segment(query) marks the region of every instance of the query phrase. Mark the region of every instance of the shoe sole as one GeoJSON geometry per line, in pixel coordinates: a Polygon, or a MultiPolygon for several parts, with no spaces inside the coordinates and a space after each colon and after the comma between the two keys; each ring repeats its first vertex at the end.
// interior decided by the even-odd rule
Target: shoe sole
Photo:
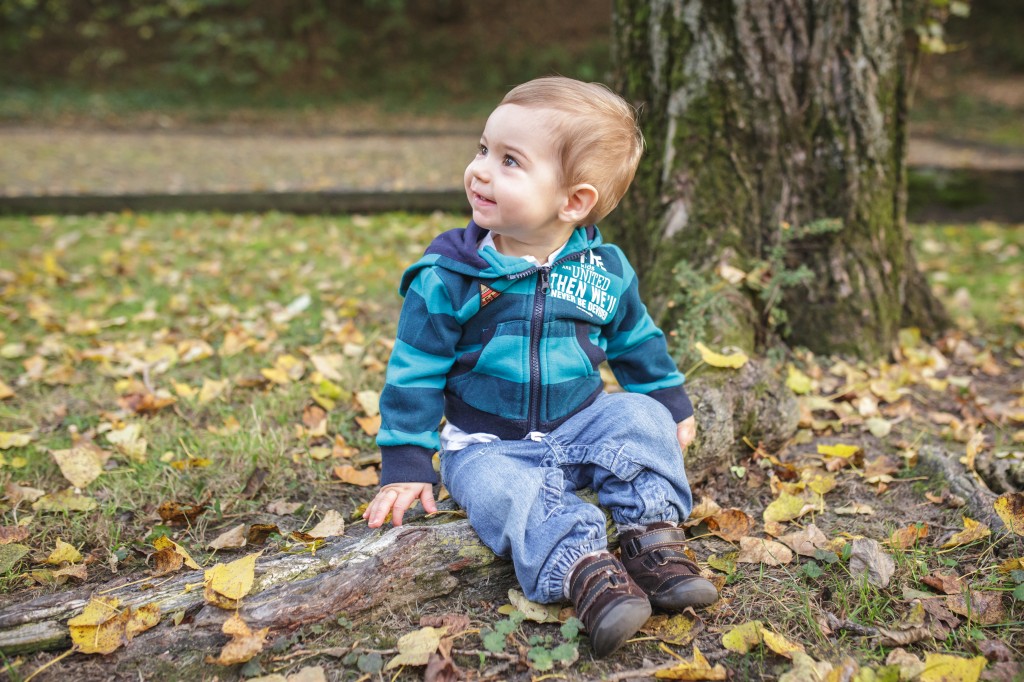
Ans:
{"type": "Polygon", "coordinates": [[[690,607],[699,608],[708,606],[716,602],[719,598],[718,591],[711,582],[703,579],[682,581],[669,590],[656,596],[650,596],[651,603],[659,609],[673,611],[678,611],[690,607]]]}
{"type": "Polygon", "coordinates": [[[651,604],[646,600],[637,599],[621,602],[612,606],[610,610],[600,618],[600,622],[589,635],[592,650],[597,657],[604,657],[618,649],[643,626],[650,617],[652,612],[651,604]]]}

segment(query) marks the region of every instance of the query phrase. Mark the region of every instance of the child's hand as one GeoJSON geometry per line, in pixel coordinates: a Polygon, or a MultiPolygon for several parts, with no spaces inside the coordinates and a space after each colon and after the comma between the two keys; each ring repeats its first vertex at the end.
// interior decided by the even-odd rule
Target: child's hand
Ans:
{"type": "Polygon", "coordinates": [[[426,512],[433,513],[437,511],[432,490],[432,485],[428,483],[407,482],[391,484],[382,488],[371,502],[362,516],[367,520],[369,528],[376,528],[382,525],[389,512],[392,512],[392,522],[395,527],[401,526],[404,513],[410,508],[417,498],[421,501],[426,512]]]}
{"type": "Polygon", "coordinates": [[[677,424],[677,438],[681,448],[684,452],[694,439],[696,434],[696,427],[695,416],[691,416],[677,424]]]}

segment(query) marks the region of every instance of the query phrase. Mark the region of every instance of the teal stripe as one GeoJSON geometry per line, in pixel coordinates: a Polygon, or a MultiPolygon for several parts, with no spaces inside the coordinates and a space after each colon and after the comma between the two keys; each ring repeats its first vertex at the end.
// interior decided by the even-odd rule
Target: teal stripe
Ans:
{"type": "Polygon", "coordinates": [[[623,388],[627,391],[636,393],[647,394],[657,390],[679,386],[684,384],[685,379],[681,373],[675,372],[657,381],[648,383],[623,385],[623,388]]]}
{"type": "Polygon", "coordinates": [[[386,374],[386,384],[408,388],[425,388],[442,389],[445,384],[445,377],[452,364],[452,359],[438,356],[422,351],[400,339],[396,339],[395,344],[386,374]]]}
{"type": "Polygon", "coordinates": [[[407,433],[395,430],[382,430],[378,432],[377,443],[379,447],[410,445],[415,445],[435,450],[440,448],[439,434],[435,431],[416,433],[407,433]]]}
{"type": "MultiPolygon", "coordinates": [[[[487,345],[474,371],[515,383],[529,383],[529,337],[513,333],[508,335],[495,336],[487,345]]],[[[528,322],[523,320],[522,325],[528,332],[528,322]]]]}
{"type": "Polygon", "coordinates": [[[654,325],[649,316],[645,316],[637,327],[627,332],[622,332],[618,337],[614,339],[614,344],[609,344],[609,349],[614,345],[614,349],[608,352],[608,359],[612,360],[628,352],[637,346],[650,340],[657,337],[662,336],[662,332],[654,325]]]}
{"type": "Polygon", "coordinates": [[[410,291],[416,293],[423,299],[430,314],[453,314],[452,304],[449,298],[447,289],[435,272],[426,269],[421,276],[416,277],[410,287],[410,291]]]}

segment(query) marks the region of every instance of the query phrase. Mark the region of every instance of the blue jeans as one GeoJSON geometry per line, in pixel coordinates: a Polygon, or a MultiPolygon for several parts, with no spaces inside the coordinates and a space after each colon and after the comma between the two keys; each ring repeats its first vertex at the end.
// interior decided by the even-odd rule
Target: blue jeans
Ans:
{"type": "Polygon", "coordinates": [[[542,439],[481,443],[441,455],[441,477],[452,498],[466,510],[470,522],[484,543],[500,556],[512,559],[518,580],[528,599],[539,603],[563,601],[563,582],[569,569],[582,555],[607,548],[606,519],[601,509],[580,499],[573,491],[590,487],[618,525],[644,525],[660,521],[678,522],[686,519],[692,509],[692,499],[676,434],[676,425],[667,409],[654,400],[641,394],[617,393],[604,395],[542,439]]]}

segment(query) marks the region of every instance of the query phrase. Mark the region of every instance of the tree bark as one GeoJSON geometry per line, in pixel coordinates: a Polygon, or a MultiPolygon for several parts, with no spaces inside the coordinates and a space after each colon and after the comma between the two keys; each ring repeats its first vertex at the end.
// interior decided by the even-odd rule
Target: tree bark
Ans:
{"type": "Polygon", "coordinates": [[[844,0],[824,3],[813,0],[615,0],[613,38],[617,89],[640,109],[647,150],[635,181],[613,223],[614,235],[644,272],[646,292],[655,302],[679,301],[681,286],[691,305],[704,288],[709,298],[729,297],[718,307],[732,311],[722,324],[709,316],[694,323],[686,306],[667,307],[666,327],[686,330],[687,340],[765,344],[780,332],[788,342],[822,352],[850,352],[870,357],[888,351],[901,326],[916,325],[927,333],[946,325],[946,318],[917,269],[905,224],[906,140],[908,95],[916,64],[917,41],[909,17],[919,0],[844,0]],[[745,282],[728,286],[714,272],[723,262],[750,274],[745,282]],[[751,325],[754,331],[737,335],[737,324],[751,325]]]}
{"type": "MultiPolygon", "coordinates": [[[[353,527],[345,537],[332,540],[314,554],[277,554],[258,559],[254,589],[242,602],[240,613],[253,630],[269,626],[273,637],[343,614],[356,625],[369,623],[384,610],[398,610],[456,594],[463,599],[502,599],[515,582],[511,564],[496,557],[478,538],[466,520],[455,513],[451,503],[445,503],[443,513],[431,519],[419,518],[397,529],[371,531],[361,524],[353,527]]],[[[227,639],[220,631],[228,612],[205,603],[202,589],[185,589],[204,580],[199,571],[185,571],[172,577],[139,580],[139,575],[120,578],[108,584],[50,594],[0,609],[0,652],[7,656],[70,646],[67,620],[80,612],[91,596],[100,593],[119,598],[124,607],[158,603],[165,623],[138,636],[113,655],[99,660],[121,670],[166,659],[180,667],[187,656],[213,654],[227,639]],[[168,615],[180,612],[186,617],[180,626],[167,626],[168,615]]],[[[776,375],[753,361],[739,371],[711,370],[691,381],[690,389],[700,421],[697,439],[686,455],[686,468],[691,477],[731,459],[742,437],[774,449],[795,433],[798,416],[796,400],[776,375]]]]}

